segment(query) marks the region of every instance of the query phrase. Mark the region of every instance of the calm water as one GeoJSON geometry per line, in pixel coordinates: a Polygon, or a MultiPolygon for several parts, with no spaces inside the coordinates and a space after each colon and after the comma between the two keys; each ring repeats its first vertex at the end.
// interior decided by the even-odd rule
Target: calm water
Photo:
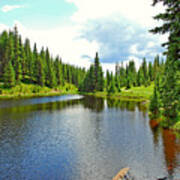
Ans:
{"type": "Polygon", "coordinates": [[[110,180],[122,168],[127,166],[131,168],[131,172],[137,180],[155,180],[159,177],[169,176],[175,180],[180,180],[180,143],[171,132],[158,129],[152,129],[149,122],[147,110],[141,104],[137,103],[119,101],[105,100],[99,98],[87,97],[82,97],[77,96],[65,96],[27,99],[23,100],[14,100],[0,101],[0,179],[5,180],[9,179],[18,180],[24,179],[31,180],[50,180],[110,180]],[[169,165],[173,168],[168,170],[169,165]]]}

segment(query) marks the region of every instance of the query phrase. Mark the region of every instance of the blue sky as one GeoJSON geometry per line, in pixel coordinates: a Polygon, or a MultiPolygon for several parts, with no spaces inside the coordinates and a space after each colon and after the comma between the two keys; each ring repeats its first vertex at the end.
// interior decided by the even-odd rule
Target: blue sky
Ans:
{"type": "Polygon", "coordinates": [[[103,64],[103,68],[106,69],[114,70],[114,64],[117,62],[128,61],[133,59],[136,63],[138,67],[143,57],[146,57],[148,61],[152,61],[155,55],[161,53],[164,49],[159,45],[166,40],[166,36],[161,37],[150,34],[148,30],[158,24],[151,18],[164,8],[161,6],[155,8],[151,6],[152,0],[125,0],[127,1],[121,0],[65,0],[9,0],[4,1],[0,0],[0,31],[11,28],[16,24],[18,27],[20,34],[22,34],[23,38],[28,37],[33,42],[37,42],[39,48],[42,46],[48,46],[53,56],[60,55],[64,61],[76,65],[88,67],[93,60],[96,51],[98,51],[100,55],[100,59],[103,64]]]}
{"type": "Polygon", "coordinates": [[[67,1],[61,0],[39,0],[35,1],[31,0],[8,0],[4,1],[0,1],[0,6],[1,8],[7,6],[7,5],[12,6],[12,7],[17,5],[21,7],[15,8],[7,12],[3,13],[1,13],[0,20],[1,22],[5,22],[7,25],[11,25],[14,23],[14,19],[19,21],[24,25],[28,27],[38,28],[42,28],[55,27],[60,24],[68,23],[69,19],[72,15],[77,9],[75,5],[65,2],[67,1]],[[48,27],[47,25],[48,22],[48,27]]]}

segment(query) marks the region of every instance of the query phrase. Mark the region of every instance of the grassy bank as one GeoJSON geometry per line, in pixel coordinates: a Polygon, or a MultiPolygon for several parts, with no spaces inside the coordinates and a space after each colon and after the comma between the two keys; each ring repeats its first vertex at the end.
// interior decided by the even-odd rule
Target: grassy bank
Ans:
{"type": "Polygon", "coordinates": [[[107,97],[113,99],[117,99],[131,101],[143,102],[144,101],[148,102],[153,93],[153,89],[154,85],[152,84],[151,86],[145,87],[144,86],[138,87],[134,87],[130,89],[126,90],[125,88],[122,89],[120,93],[113,93],[109,94],[106,92],[101,92],[87,93],[83,93],[81,94],[91,95],[93,96],[106,98],[107,97]]]}
{"type": "MultiPolygon", "coordinates": [[[[73,94],[78,92],[78,89],[73,85],[68,83],[63,86],[59,86],[55,88],[52,89],[47,87],[43,87],[32,84],[26,84],[22,83],[12,88],[4,88],[3,84],[1,82],[0,87],[0,99],[18,98],[40,96],[51,96],[65,94],[73,94]]],[[[151,95],[152,95],[153,89],[153,85],[146,87],[143,86],[139,87],[134,87],[128,90],[124,89],[119,93],[108,94],[107,92],[103,92],[85,93],[80,93],[83,94],[88,95],[92,95],[98,97],[106,97],[114,99],[118,99],[136,101],[140,102],[144,101],[148,101],[149,100],[151,95]]]]}
{"type": "Polygon", "coordinates": [[[21,83],[21,84],[16,86],[12,88],[4,88],[3,84],[0,84],[0,99],[5,99],[22,98],[38,97],[49,96],[53,96],[67,94],[74,94],[78,92],[76,87],[73,85],[68,83],[63,86],[59,86],[55,88],[52,89],[47,87],[43,87],[32,84],[25,84],[21,83]]]}

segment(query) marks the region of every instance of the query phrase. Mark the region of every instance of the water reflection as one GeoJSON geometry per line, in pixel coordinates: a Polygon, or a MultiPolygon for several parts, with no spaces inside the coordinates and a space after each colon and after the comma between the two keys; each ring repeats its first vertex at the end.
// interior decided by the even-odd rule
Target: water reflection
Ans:
{"type": "Polygon", "coordinates": [[[135,108],[138,107],[139,111],[141,107],[140,104],[141,103],[136,103],[132,101],[125,101],[110,99],[111,98],[107,99],[107,103],[109,108],[120,108],[123,112],[123,110],[134,111],[135,111],[135,108]]]}
{"type": "Polygon", "coordinates": [[[156,122],[152,120],[150,122],[150,126],[153,133],[153,137],[154,143],[157,148],[158,145],[158,148],[161,141],[162,139],[163,147],[163,151],[165,159],[166,167],[168,174],[169,179],[174,179],[174,175],[175,177],[178,170],[178,176],[180,179],[180,163],[179,159],[180,149],[180,139],[177,139],[175,134],[170,130],[164,129],[166,130],[164,130],[157,126],[156,122]]]}
{"type": "Polygon", "coordinates": [[[88,96],[81,99],[75,99],[64,101],[66,96],[64,96],[62,101],[58,101],[58,97],[52,97],[48,100],[35,98],[34,100],[7,101],[0,104],[0,179],[37,179],[84,180],[86,179],[91,180],[110,180],[123,166],[130,166],[133,174],[139,180],[153,180],[167,175],[168,172],[175,180],[180,179],[179,169],[180,165],[180,142],[168,131],[162,131],[158,128],[150,128],[146,108],[140,103],[98,98],[88,96]]]}
{"type": "Polygon", "coordinates": [[[96,112],[100,112],[104,110],[104,99],[100,98],[97,98],[93,96],[85,96],[84,99],[83,104],[85,108],[91,109],[91,110],[96,112]]]}
{"type": "MultiPolygon", "coordinates": [[[[166,166],[169,174],[172,178],[173,177],[174,171],[175,168],[179,166],[180,167],[180,162],[176,161],[178,160],[178,156],[180,152],[180,142],[173,133],[169,130],[163,130],[162,132],[162,136],[164,149],[164,153],[166,162],[166,166]]],[[[178,169],[180,170],[180,168],[178,169]]]]}

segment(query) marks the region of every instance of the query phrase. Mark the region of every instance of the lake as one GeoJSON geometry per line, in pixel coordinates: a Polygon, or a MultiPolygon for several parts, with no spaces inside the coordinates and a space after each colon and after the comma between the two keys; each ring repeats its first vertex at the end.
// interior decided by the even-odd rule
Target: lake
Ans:
{"type": "Polygon", "coordinates": [[[69,95],[65,96],[47,97],[38,98],[15,100],[0,100],[0,179],[5,180],[19,180],[23,179],[32,180],[106,180],[110,180],[118,173],[121,168],[127,167],[131,168],[130,173],[138,180],[155,180],[162,177],[169,176],[169,178],[176,180],[180,180],[180,141],[170,131],[157,128],[152,128],[149,121],[148,112],[143,103],[139,103],[97,98],[90,96],[69,95]]]}

